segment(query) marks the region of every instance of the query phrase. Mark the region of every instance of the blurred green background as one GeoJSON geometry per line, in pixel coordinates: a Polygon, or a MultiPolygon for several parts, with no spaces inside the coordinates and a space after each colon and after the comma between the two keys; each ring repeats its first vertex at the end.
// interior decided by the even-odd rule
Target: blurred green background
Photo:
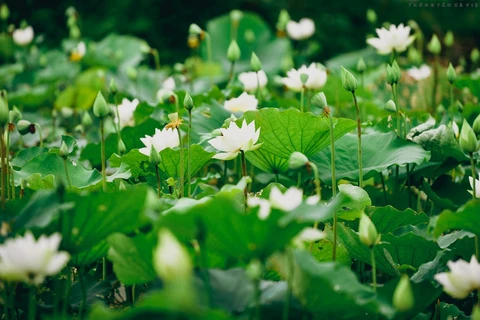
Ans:
{"type": "Polygon", "coordinates": [[[406,23],[411,19],[417,21],[427,38],[434,32],[442,36],[450,29],[454,32],[456,40],[453,56],[457,58],[462,55],[468,55],[472,48],[480,45],[480,0],[456,0],[452,1],[432,0],[389,0],[371,1],[365,0],[349,1],[305,0],[241,0],[219,1],[212,0],[196,1],[178,0],[174,1],[154,0],[85,0],[79,1],[63,0],[42,1],[26,0],[11,0],[6,2],[12,12],[10,21],[18,25],[24,19],[34,27],[37,35],[44,34],[44,44],[53,47],[58,46],[63,38],[67,37],[65,10],[70,6],[74,6],[79,14],[79,25],[82,31],[82,37],[100,40],[110,33],[129,34],[143,38],[153,47],[158,49],[162,63],[172,63],[182,61],[190,54],[186,42],[189,23],[197,23],[203,28],[211,18],[227,13],[234,8],[258,13],[274,28],[280,10],[286,8],[294,21],[306,16],[314,19],[316,26],[316,38],[322,47],[315,56],[317,61],[323,61],[335,55],[365,47],[365,35],[374,32],[374,27],[366,20],[366,12],[368,8],[374,9],[378,16],[377,27],[387,21],[397,24],[406,23]],[[450,9],[436,6],[444,3],[453,5],[450,9]],[[453,7],[455,3],[462,4],[463,8],[453,7]],[[425,4],[434,4],[433,8],[426,8],[425,4]]]}

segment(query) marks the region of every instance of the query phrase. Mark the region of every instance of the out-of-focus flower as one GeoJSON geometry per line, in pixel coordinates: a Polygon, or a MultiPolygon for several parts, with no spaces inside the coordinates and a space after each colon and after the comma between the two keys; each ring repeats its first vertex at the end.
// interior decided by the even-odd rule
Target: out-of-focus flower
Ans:
{"type": "Polygon", "coordinates": [[[159,242],[154,251],[153,260],[154,267],[157,274],[163,281],[170,282],[180,281],[184,280],[192,275],[193,267],[188,252],[168,229],[161,229],[159,232],[159,242]]]}
{"type": "Polygon", "coordinates": [[[223,160],[229,160],[233,159],[242,151],[251,151],[255,150],[261,146],[261,144],[256,144],[259,138],[260,132],[260,127],[255,131],[255,122],[253,121],[247,125],[246,120],[244,119],[240,128],[234,121],[230,122],[229,127],[220,129],[222,135],[208,141],[212,146],[218,150],[223,151],[223,153],[219,153],[213,156],[213,158],[223,160]]]}
{"type": "Polygon", "coordinates": [[[27,231],[23,237],[19,236],[13,239],[8,239],[0,247],[0,278],[10,281],[19,281],[35,285],[43,283],[45,277],[57,274],[63,268],[70,258],[70,256],[66,251],[57,251],[61,241],[61,235],[57,233],[48,236],[42,235],[37,241],[31,232],[27,231]]]}
{"type": "Polygon", "coordinates": [[[296,237],[298,240],[305,241],[309,242],[316,241],[323,239],[327,236],[324,232],[312,227],[305,227],[296,237]]]}
{"type": "Polygon", "coordinates": [[[388,30],[384,28],[378,29],[377,27],[376,32],[379,38],[371,38],[367,39],[367,43],[376,48],[379,54],[390,54],[392,51],[401,52],[405,51],[408,47],[414,40],[414,35],[410,36],[410,27],[400,24],[398,27],[392,24],[388,30]]]}
{"type": "Polygon", "coordinates": [[[282,83],[289,89],[298,92],[302,90],[303,86],[301,79],[301,75],[304,74],[308,75],[308,78],[304,86],[308,89],[312,89],[317,90],[322,88],[325,84],[327,80],[327,75],[326,70],[322,68],[316,63],[312,63],[308,67],[304,65],[298,69],[292,69],[287,72],[287,77],[282,78],[282,83]]]}
{"type": "Polygon", "coordinates": [[[20,46],[25,46],[31,43],[34,37],[34,32],[33,27],[29,26],[23,29],[17,29],[13,32],[12,36],[15,43],[20,46]]]}
{"type": "Polygon", "coordinates": [[[291,39],[298,40],[302,40],[310,38],[314,33],[315,31],[315,24],[313,20],[308,18],[302,18],[298,23],[292,20],[289,21],[286,26],[286,30],[288,35],[291,39]]]}
{"type": "Polygon", "coordinates": [[[461,299],[466,298],[472,291],[480,289],[480,266],[475,256],[473,255],[469,263],[461,259],[455,262],[449,261],[447,264],[451,272],[445,272],[434,275],[435,280],[439,282],[444,287],[444,291],[454,298],[461,299]]]}
{"type": "Polygon", "coordinates": [[[264,71],[260,70],[258,73],[258,79],[257,77],[257,73],[255,72],[244,72],[239,74],[238,77],[239,80],[243,85],[245,91],[252,91],[257,90],[258,84],[259,83],[260,84],[260,88],[264,88],[267,84],[268,83],[268,79],[264,71]]]}
{"type": "Polygon", "coordinates": [[[140,139],[146,147],[139,149],[139,152],[149,157],[151,150],[152,144],[159,153],[166,148],[174,148],[179,146],[179,139],[177,131],[173,129],[169,128],[164,128],[163,130],[155,129],[155,135],[151,136],[146,135],[145,137],[140,139]]]}
{"type": "Polygon", "coordinates": [[[163,81],[162,84],[162,88],[167,90],[171,90],[171,91],[175,90],[176,86],[176,85],[175,81],[173,77],[169,77],[163,81]]]}
{"type": "Polygon", "coordinates": [[[77,46],[71,51],[70,58],[71,61],[79,61],[83,58],[86,53],[86,44],[82,41],[83,42],[79,42],[77,46]]]}
{"type": "Polygon", "coordinates": [[[225,109],[233,113],[244,112],[251,110],[256,110],[258,104],[258,100],[252,95],[247,94],[249,93],[243,92],[239,97],[230,99],[226,101],[224,105],[225,109]]]}
{"type": "Polygon", "coordinates": [[[407,70],[407,74],[411,77],[417,81],[420,81],[430,77],[431,73],[431,70],[429,66],[425,64],[419,67],[421,68],[415,67],[413,67],[407,70]]]}
{"type": "Polygon", "coordinates": [[[274,185],[270,191],[269,200],[256,197],[249,197],[247,200],[247,205],[250,207],[260,207],[258,214],[259,219],[263,220],[267,219],[270,214],[272,208],[281,210],[285,212],[289,212],[295,209],[302,203],[303,199],[303,191],[295,187],[290,187],[284,194],[274,185]]]}
{"type": "MultiPolygon", "coordinates": [[[[480,181],[479,179],[475,179],[475,191],[476,193],[475,198],[480,199],[480,181]]],[[[472,189],[472,190],[468,190],[469,193],[473,195],[473,178],[470,175],[469,178],[469,182],[472,189]]]]}
{"type": "MultiPolygon", "coordinates": [[[[134,120],[133,115],[139,103],[139,99],[134,99],[131,101],[124,97],[120,105],[118,105],[118,110],[120,123],[120,127],[123,128],[127,126],[133,126],[134,124],[134,120]]],[[[119,121],[116,118],[115,121],[119,121]]]]}

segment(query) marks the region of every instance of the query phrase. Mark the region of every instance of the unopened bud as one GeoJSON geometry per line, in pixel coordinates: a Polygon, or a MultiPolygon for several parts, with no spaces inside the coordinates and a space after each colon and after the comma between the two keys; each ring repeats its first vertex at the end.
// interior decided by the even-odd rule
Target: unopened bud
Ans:
{"type": "Polygon", "coordinates": [[[8,6],[6,4],[2,4],[0,7],[0,19],[5,21],[6,20],[7,20],[10,14],[10,12],[8,6]]]}
{"type": "Polygon", "coordinates": [[[403,274],[400,279],[399,283],[397,285],[393,295],[393,305],[397,310],[401,312],[405,312],[411,310],[415,304],[414,297],[409,277],[405,274],[403,274]]]}
{"type": "Polygon", "coordinates": [[[18,121],[22,118],[22,115],[18,108],[14,106],[13,108],[14,109],[9,111],[9,123],[14,123],[18,121]]]}
{"type": "Polygon", "coordinates": [[[153,145],[151,147],[149,158],[150,163],[155,166],[159,165],[161,162],[161,158],[159,154],[159,153],[153,145]]]}
{"type": "Polygon", "coordinates": [[[188,92],[186,92],[184,100],[184,105],[185,109],[189,112],[191,112],[191,111],[194,107],[193,99],[192,98],[188,92]]]}
{"type": "Polygon", "coordinates": [[[393,100],[389,100],[384,106],[385,111],[394,112],[398,111],[396,109],[396,105],[394,101],[393,100]]]}
{"type": "Polygon", "coordinates": [[[121,155],[125,153],[126,151],[126,147],[124,141],[121,139],[119,139],[117,144],[117,148],[119,155],[121,155]]]}
{"type": "Polygon", "coordinates": [[[93,109],[94,114],[96,117],[103,118],[107,116],[110,112],[105,99],[100,91],[99,91],[96,98],[94,102],[93,109]]]}
{"type": "Polygon", "coordinates": [[[474,132],[476,135],[480,135],[480,114],[479,114],[474,121],[472,128],[474,132]]]}
{"type": "Polygon", "coordinates": [[[303,153],[295,151],[290,155],[289,162],[289,168],[293,170],[296,170],[304,167],[308,164],[309,160],[303,153]]]}
{"type": "Polygon", "coordinates": [[[447,71],[447,78],[451,85],[452,84],[455,82],[456,78],[456,72],[451,63],[450,63],[448,68],[447,71]]]}
{"type": "Polygon", "coordinates": [[[227,53],[227,57],[229,61],[234,62],[240,59],[241,53],[240,49],[237,42],[234,40],[232,40],[228,48],[227,53]]]}
{"type": "Polygon", "coordinates": [[[252,51],[251,60],[251,67],[253,71],[257,72],[261,70],[262,69],[262,65],[257,55],[253,52],[252,51]]]}
{"type": "Polygon", "coordinates": [[[318,107],[322,109],[328,106],[326,97],[324,93],[325,92],[319,92],[312,97],[311,102],[313,105],[318,107]]]}
{"type": "Polygon", "coordinates": [[[366,70],[366,64],[363,58],[362,57],[358,60],[356,68],[358,73],[363,74],[366,70]]]}
{"type": "Polygon", "coordinates": [[[9,121],[9,110],[6,102],[4,98],[2,97],[0,97],[0,127],[5,127],[9,121]]]}
{"type": "Polygon", "coordinates": [[[454,36],[452,31],[448,31],[445,36],[444,38],[444,42],[446,47],[451,47],[454,43],[454,36]]]}
{"type": "Polygon", "coordinates": [[[111,78],[109,85],[109,91],[112,95],[116,95],[118,91],[118,89],[115,81],[114,78],[111,78]]]}
{"type": "Polygon", "coordinates": [[[286,27],[286,26],[291,19],[291,18],[287,10],[283,9],[280,12],[276,26],[277,30],[280,31],[285,31],[286,27]]]}
{"type": "Polygon", "coordinates": [[[257,259],[254,259],[247,265],[246,270],[245,270],[248,277],[252,280],[256,280],[261,279],[262,275],[262,266],[261,262],[257,259]]]}
{"type": "Polygon", "coordinates": [[[124,191],[126,190],[126,186],[124,182],[122,181],[124,180],[120,180],[118,187],[119,191],[124,191]]]}
{"type": "Polygon", "coordinates": [[[243,12],[239,10],[232,10],[230,13],[230,18],[232,21],[233,22],[238,24],[243,17],[243,12]]]}
{"type": "Polygon", "coordinates": [[[392,67],[389,65],[387,65],[386,70],[386,82],[390,85],[392,85],[396,83],[395,80],[395,76],[392,67]]]}
{"type": "Polygon", "coordinates": [[[380,242],[380,236],[377,231],[375,226],[368,216],[367,215],[363,213],[360,219],[359,228],[359,235],[361,242],[365,245],[370,248],[376,245],[380,242]]]}
{"type": "Polygon", "coordinates": [[[413,64],[416,65],[420,64],[422,61],[421,55],[420,55],[419,51],[412,46],[410,46],[408,50],[407,56],[409,61],[413,64]]]}
{"type": "Polygon", "coordinates": [[[357,81],[355,77],[346,69],[342,66],[341,72],[341,76],[342,84],[347,91],[351,91],[352,92],[356,90],[357,86],[357,81]]]}
{"type": "Polygon", "coordinates": [[[466,154],[468,154],[473,153],[477,151],[477,139],[473,130],[465,119],[464,119],[460,133],[459,143],[460,145],[461,150],[466,154]]]}
{"type": "Polygon", "coordinates": [[[377,20],[377,16],[375,11],[374,10],[369,8],[366,13],[367,19],[372,25],[376,24],[377,20]]]}
{"type": "MultiPolygon", "coordinates": [[[[25,135],[32,132],[32,125],[34,129],[34,124],[27,120],[19,120],[17,124],[17,129],[21,135],[25,135]]],[[[34,130],[33,134],[35,132],[34,130]]]]}
{"type": "Polygon", "coordinates": [[[437,55],[441,52],[441,44],[436,34],[434,34],[431,39],[427,46],[428,51],[429,51],[434,54],[437,55]]]}
{"type": "Polygon", "coordinates": [[[478,48],[474,48],[471,52],[470,57],[472,62],[475,64],[480,60],[480,52],[478,48]]]}
{"type": "Polygon", "coordinates": [[[66,141],[62,141],[61,146],[59,151],[59,155],[63,158],[67,158],[69,154],[69,151],[67,146],[65,142],[66,141]]]}
{"type": "Polygon", "coordinates": [[[401,77],[401,71],[399,66],[395,59],[392,64],[392,69],[394,77],[395,83],[398,83],[400,81],[401,77]]]}
{"type": "Polygon", "coordinates": [[[199,35],[204,31],[196,24],[191,24],[189,28],[189,34],[198,35],[199,35]]]}

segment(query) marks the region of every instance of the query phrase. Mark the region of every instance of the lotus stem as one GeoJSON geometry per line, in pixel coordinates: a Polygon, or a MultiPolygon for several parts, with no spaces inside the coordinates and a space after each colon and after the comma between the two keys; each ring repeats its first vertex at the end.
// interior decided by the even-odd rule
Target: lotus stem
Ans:
{"type": "Polygon", "coordinates": [[[180,193],[179,196],[180,198],[184,196],[184,173],[185,175],[184,168],[184,155],[182,143],[182,139],[181,132],[179,127],[176,128],[178,133],[180,144],[180,159],[179,186],[180,193]]]}
{"type": "MultiPolygon", "coordinates": [[[[245,153],[242,149],[240,152],[241,152],[242,172],[243,177],[246,177],[247,175],[246,164],[246,160],[245,153]]],[[[247,210],[247,186],[245,186],[244,191],[245,206],[245,210],[247,210]]]]}
{"type": "MultiPolygon", "coordinates": [[[[207,49],[207,58],[210,65],[211,65],[213,61],[212,54],[212,47],[210,34],[204,31],[206,43],[207,49]]],[[[210,77],[210,84],[212,87],[213,83],[213,76],[211,72],[209,73],[210,77]]]]}
{"type": "Polygon", "coordinates": [[[375,259],[374,246],[372,246],[370,250],[371,252],[371,260],[372,274],[373,288],[374,292],[376,292],[377,286],[376,267],[376,263],[375,259]]]}
{"type": "Polygon", "coordinates": [[[101,145],[101,152],[102,178],[102,182],[103,190],[105,193],[107,189],[106,186],[106,161],[105,146],[105,142],[104,123],[104,119],[100,119],[100,125],[101,145]]]}
{"type": "Polygon", "coordinates": [[[155,168],[157,184],[158,192],[158,198],[161,198],[161,183],[159,171],[158,165],[156,165],[155,168]]]}
{"type": "Polygon", "coordinates": [[[40,145],[39,143],[40,147],[43,147],[43,138],[42,129],[40,125],[41,124],[36,123],[34,124],[38,131],[39,135],[40,145]]]}
{"type": "Polygon", "coordinates": [[[304,98],[305,88],[303,85],[301,92],[300,106],[300,110],[303,114],[304,110],[304,98]]]}
{"type": "Polygon", "coordinates": [[[292,294],[292,283],[294,272],[294,267],[292,254],[291,249],[287,249],[286,255],[287,257],[288,267],[287,288],[285,296],[284,309],[283,308],[282,320],[288,320],[289,318],[290,305],[292,294]]]}
{"type": "Polygon", "coordinates": [[[262,98],[262,96],[260,82],[259,73],[257,70],[256,74],[257,82],[257,96],[258,102],[260,105],[262,98]]]}
{"type": "MultiPolygon", "coordinates": [[[[334,128],[332,116],[330,112],[329,117],[330,128],[331,148],[331,161],[332,183],[332,197],[335,198],[337,193],[337,184],[336,180],[335,161],[334,132],[334,128]]],[[[333,241],[332,260],[336,262],[337,239],[337,213],[335,210],[333,220],[333,241]]]]}
{"type": "Polygon", "coordinates": [[[359,175],[359,187],[362,188],[363,186],[363,175],[362,154],[362,150],[361,137],[362,133],[361,122],[360,111],[355,93],[353,89],[352,93],[356,110],[357,122],[358,147],[358,155],[359,175]]]}
{"type": "Polygon", "coordinates": [[[229,79],[227,84],[227,88],[230,87],[233,81],[234,77],[234,73],[235,61],[232,61],[230,67],[229,75],[229,79]]]}
{"type": "MultiPolygon", "coordinates": [[[[119,145],[120,140],[121,142],[121,134],[120,123],[120,119],[118,105],[117,95],[113,93],[116,116],[117,119],[115,128],[117,133],[117,148],[119,145]]],[[[121,154],[120,150],[117,150],[117,151],[119,155],[121,154]]]]}
{"type": "MultiPolygon", "coordinates": [[[[475,202],[476,196],[476,168],[473,153],[470,153],[471,171],[473,183],[472,181],[472,188],[473,190],[472,197],[475,202]]],[[[475,253],[478,260],[480,256],[480,245],[479,236],[477,233],[475,236],[475,253]]]]}
{"type": "Polygon", "coordinates": [[[29,301],[28,316],[28,320],[35,320],[36,318],[36,308],[37,304],[36,299],[36,294],[37,288],[33,285],[31,285],[29,291],[29,301]]]}
{"type": "Polygon", "coordinates": [[[64,167],[67,181],[69,189],[70,188],[72,187],[72,186],[69,173],[67,163],[67,159],[68,158],[64,157],[64,167]]]}
{"type": "Polygon", "coordinates": [[[192,196],[191,195],[191,194],[192,172],[191,174],[192,166],[191,147],[191,143],[192,123],[192,109],[188,110],[189,116],[188,132],[187,159],[188,157],[187,161],[188,169],[187,167],[188,183],[188,197],[192,196]]]}
{"type": "Polygon", "coordinates": [[[6,209],[5,208],[5,201],[6,203],[5,196],[5,185],[6,173],[5,156],[5,152],[4,129],[2,126],[0,129],[0,146],[1,170],[1,174],[0,178],[1,182],[0,181],[1,193],[1,198],[2,210],[6,209]]]}

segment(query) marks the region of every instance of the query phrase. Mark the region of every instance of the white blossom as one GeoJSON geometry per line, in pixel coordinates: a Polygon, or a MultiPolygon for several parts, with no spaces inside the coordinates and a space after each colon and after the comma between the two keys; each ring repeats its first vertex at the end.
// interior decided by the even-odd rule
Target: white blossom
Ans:
{"type": "Polygon", "coordinates": [[[480,266],[475,256],[473,255],[469,263],[461,259],[455,262],[449,261],[447,264],[451,272],[445,272],[437,274],[433,277],[443,286],[445,292],[446,292],[451,296],[458,299],[466,298],[472,291],[480,289],[480,266]]]}
{"type": "Polygon", "coordinates": [[[139,152],[147,156],[151,155],[150,154],[152,144],[158,152],[162,152],[161,151],[167,148],[174,148],[179,146],[179,137],[177,131],[171,128],[164,128],[163,130],[155,129],[155,135],[151,136],[146,135],[145,137],[140,139],[146,147],[139,149],[139,152]]]}
{"type": "Polygon", "coordinates": [[[325,84],[327,80],[327,74],[325,69],[321,68],[319,64],[313,63],[308,66],[304,65],[298,69],[293,68],[287,72],[287,77],[282,78],[282,83],[289,89],[298,92],[302,90],[303,86],[300,76],[302,74],[308,75],[308,79],[304,86],[308,89],[312,89],[317,90],[322,88],[325,84]]]}
{"type": "Polygon", "coordinates": [[[251,110],[257,110],[258,100],[252,95],[247,94],[249,93],[243,92],[239,97],[230,99],[226,101],[224,105],[225,109],[233,113],[244,112],[251,110]]]}
{"type": "Polygon", "coordinates": [[[33,27],[29,26],[23,29],[17,29],[13,32],[12,36],[15,43],[20,46],[25,46],[29,44],[33,41],[34,36],[34,32],[33,27]]]}
{"type": "Polygon", "coordinates": [[[376,32],[379,38],[371,38],[367,39],[367,43],[376,48],[379,54],[389,54],[393,51],[397,52],[401,52],[405,51],[410,44],[414,41],[414,35],[410,36],[410,27],[400,24],[398,27],[392,24],[388,30],[384,28],[378,29],[377,27],[376,32]]]}
{"type": "Polygon", "coordinates": [[[257,72],[244,72],[239,74],[238,77],[239,80],[243,85],[244,90],[249,92],[257,90],[258,86],[258,82],[260,84],[260,88],[264,88],[267,84],[268,83],[268,79],[265,72],[261,69],[258,73],[258,78],[257,76],[257,72]]]}
{"type": "Polygon", "coordinates": [[[313,20],[308,18],[302,18],[298,23],[292,20],[287,23],[286,28],[287,33],[290,38],[296,40],[302,40],[310,38],[314,33],[315,31],[315,25],[313,20]]]}
{"type": "MultiPolygon", "coordinates": [[[[134,120],[133,115],[139,103],[139,99],[134,99],[131,101],[124,97],[120,105],[118,105],[118,111],[120,122],[120,127],[123,128],[127,126],[133,126],[134,124],[134,120]]],[[[119,119],[115,119],[116,122],[119,119]]]]}
{"type": "Polygon", "coordinates": [[[423,80],[427,78],[431,75],[431,70],[429,66],[425,64],[423,64],[420,68],[414,67],[407,70],[407,74],[411,77],[417,81],[419,81],[423,80]]]}

